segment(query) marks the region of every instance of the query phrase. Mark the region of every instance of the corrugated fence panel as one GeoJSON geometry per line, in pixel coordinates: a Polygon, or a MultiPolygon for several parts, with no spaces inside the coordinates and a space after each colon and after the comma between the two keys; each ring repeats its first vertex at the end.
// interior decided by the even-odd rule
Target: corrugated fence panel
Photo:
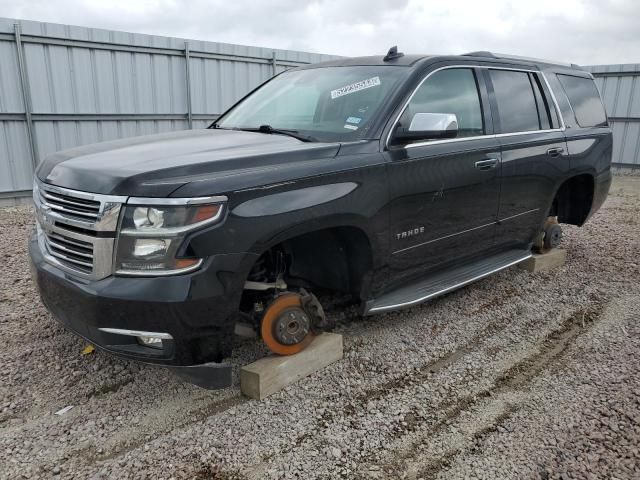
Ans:
{"type": "Polygon", "coordinates": [[[586,67],[594,76],[596,84],[601,94],[612,126],[614,141],[613,162],[622,166],[640,167],[640,64],[623,64],[621,65],[602,65],[586,67]]]}
{"type": "Polygon", "coordinates": [[[17,55],[15,46],[12,42],[0,40],[0,113],[13,113],[24,112],[24,106],[21,91],[17,55]]]}
{"type": "Polygon", "coordinates": [[[0,198],[31,189],[33,161],[31,155],[14,24],[19,24],[24,62],[24,73],[30,99],[34,151],[40,160],[50,153],[75,146],[121,138],[190,128],[188,118],[192,115],[191,128],[204,128],[233,103],[277,72],[300,65],[333,59],[338,57],[318,54],[157,36],[38,22],[0,18],[0,198]],[[189,85],[187,81],[187,43],[189,48],[189,85]]]}
{"type": "Polygon", "coordinates": [[[0,121],[0,192],[5,191],[11,191],[30,190],[32,185],[32,172],[26,128],[24,122],[18,121],[0,121]]]}
{"type": "Polygon", "coordinates": [[[20,116],[8,115],[6,120],[2,120],[4,114],[14,114],[24,112],[24,108],[18,64],[17,51],[13,42],[0,39],[0,191],[30,190],[32,182],[32,171],[26,127],[20,116]]]}

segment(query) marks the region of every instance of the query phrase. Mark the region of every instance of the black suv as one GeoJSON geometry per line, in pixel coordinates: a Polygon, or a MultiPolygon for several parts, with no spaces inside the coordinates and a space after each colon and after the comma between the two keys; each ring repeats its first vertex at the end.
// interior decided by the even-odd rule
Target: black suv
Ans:
{"type": "Polygon", "coordinates": [[[55,153],[41,163],[33,185],[38,227],[29,245],[34,271],[44,304],[65,326],[100,347],[124,357],[168,366],[203,387],[222,387],[231,383],[231,368],[221,361],[231,354],[236,323],[252,324],[273,352],[284,355],[299,352],[317,332],[331,327],[314,292],[334,292],[354,298],[364,315],[409,307],[527,259],[533,250],[554,247],[561,236],[558,222],[581,226],[604,203],[611,181],[612,134],[592,76],[577,66],[478,52],[457,56],[402,55],[393,47],[386,56],[350,58],[293,69],[272,78],[235,104],[208,128],[108,142],[55,153]]]}

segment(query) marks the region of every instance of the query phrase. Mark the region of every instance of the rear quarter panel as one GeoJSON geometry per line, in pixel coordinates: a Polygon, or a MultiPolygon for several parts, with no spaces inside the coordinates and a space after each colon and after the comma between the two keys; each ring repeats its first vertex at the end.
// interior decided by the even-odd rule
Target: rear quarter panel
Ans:
{"type": "MultiPolygon", "coordinates": [[[[594,196],[589,218],[599,209],[606,199],[612,179],[611,167],[613,150],[613,139],[611,127],[598,127],[582,128],[578,124],[566,94],[554,72],[548,73],[547,78],[554,92],[566,126],[565,135],[569,157],[569,164],[570,168],[567,177],[583,174],[591,174],[594,179],[594,196]]],[[[564,177],[557,187],[566,179],[564,177]]]]}

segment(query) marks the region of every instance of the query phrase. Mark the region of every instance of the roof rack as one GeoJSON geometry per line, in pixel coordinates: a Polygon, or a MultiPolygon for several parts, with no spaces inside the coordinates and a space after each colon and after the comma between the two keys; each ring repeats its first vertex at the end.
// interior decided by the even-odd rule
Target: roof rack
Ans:
{"type": "Polygon", "coordinates": [[[579,65],[571,63],[549,60],[542,59],[531,57],[513,55],[490,52],[491,51],[476,51],[463,54],[463,56],[476,56],[492,58],[525,61],[536,63],[541,63],[566,66],[570,68],[581,69],[579,65]]]}
{"type": "Polygon", "coordinates": [[[461,55],[464,56],[479,56],[484,57],[497,58],[492,52],[488,51],[476,51],[472,52],[469,52],[461,55]]]}

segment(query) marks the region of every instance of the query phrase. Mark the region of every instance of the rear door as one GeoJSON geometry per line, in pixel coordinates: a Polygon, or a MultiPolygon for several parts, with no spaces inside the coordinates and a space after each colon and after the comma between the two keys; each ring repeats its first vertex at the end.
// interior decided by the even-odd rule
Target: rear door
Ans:
{"type": "Polygon", "coordinates": [[[501,146],[501,189],[496,234],[496,246],[503,248],[528,248],[538,234],[547,215],[558,181],[570,169],[563,128],[553,97],[541,72],[506,68],[488,68],[484,72],[491,103],[496,134],[501,146]]]}

